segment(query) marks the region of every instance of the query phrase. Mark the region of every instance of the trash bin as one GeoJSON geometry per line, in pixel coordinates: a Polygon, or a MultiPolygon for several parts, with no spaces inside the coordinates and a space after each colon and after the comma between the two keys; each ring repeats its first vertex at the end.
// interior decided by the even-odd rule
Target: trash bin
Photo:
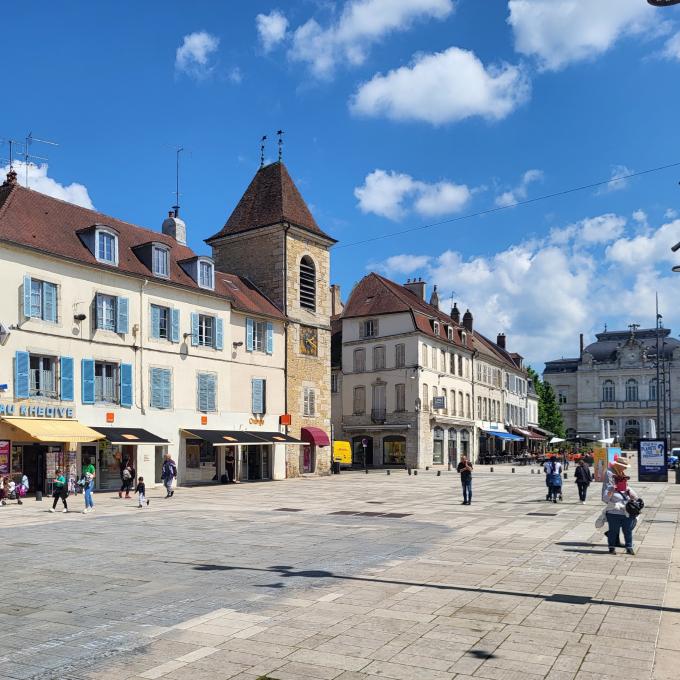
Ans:
{"type": "Polygon", "coordinates": [[[340,462],[338,461],[333,461],[332,466],[332,470],[333,474],[340,474],[341,469],[340,466],[340,462]]]}
{"type": "Polygon", "coordinates": [[[675,482],[676,484],[680,484],[680,466],[677,466],[675,469],[675,482]]]}

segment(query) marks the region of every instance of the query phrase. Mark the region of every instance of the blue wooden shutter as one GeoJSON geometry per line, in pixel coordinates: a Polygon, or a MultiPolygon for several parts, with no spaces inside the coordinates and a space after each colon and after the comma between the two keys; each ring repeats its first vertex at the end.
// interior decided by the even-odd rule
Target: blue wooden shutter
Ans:
{"type": "Polygon", "coordinates": [[[161,380],[160,369],[156,368],[150,368],[150,406],[157,408],[161,408],[161,380]]]}
{"type": "Polygon", "coordinates": [[[266,325],[266,354],[273,354],[273,325],[270,321],[266,325]]]}
{"type": "Polygon", "coordinates": [[[96,308],[95,325],[97,329],[103,328],[103,321],[104,317],[103,308],[103,300],[102,295],[98,294],[96,296],[96,302],[95,304],[96,308]]]}
{"type": "Polygon", "coordinates": [[[95,391],[94,360],[88,359],[82,359],[81,364],[81,399],[83,404],[93,404],[95,400],[95,391]]]}
{"type": "Polygon", "coordinates": [[[180,309],[171,309],[171,341],[174,343],[178,343],[180,340],[180,309]]]}
{"type": "Polygon", "coordinates": [[[118,297],[116,305],[116,333],[127,334],[129,331],[129,303],[128,298],[118,297]]]}
{"type": "Polygon", "coordinates": [[[43,305],[43,319],[47,321],[56,322],[57,320],[57,288],[56,284],[44,282],[42,285],[43,305]]]}
{"type": "Polygon", "coordinates": [[[247,351],[253,351],[254,347],[254,320],[250,318],[246,318],[246,347],[247,351]]]}
{"type": "Polygon", "coordinates": [[[192,346],[197,346],[199,338],[199,315],[196,313],[191,313],[191,342],[192,346]]]}
{"type": "Polygon", "coordinates": [[[255,378],[251,380],[252,398],[252,412],[255,414],[264,414],[264,380],[262,379],[255,378]]]}
{"type": "Polygon", "coordinates": [[[162,408],[168,409],[171,408],[171,382],[172,374],[169,369],[161,369],[162,381],[162,408]]]}
{"type": "Polygon", "coordinates": [[[215,317],[215,350],[223,350],[223,319],[215,317]]]}
{"type": "Polygon", "coordinates": [[[14,396],[18,399],[25,399],[29,397],[30,390],[29,353],[24,351],[16,351],[15,356],[14,396]]]}
{"type": "Polygon", "coordinates": [[[74,360],[70,357],[60,357],[60,399],[63,401],[74,401],[74,360]]]}
{"type": "Polygon", "coordinates": [[[212,412],[216,410],[216,376],[213,374],[207,374],[206,376],[207,406],[206,410],[212,412]]]}
{"type": "Polygon", "coordinates": [[[23,282],[23,309],[24,315],[27,319],[31,317],[31,295],[32,283],[30,275],[24,275],[23,282]]]}
{"type": "Polygon", "coordinates": [[[197,402],[199,411],[207,411],[206,402],[206,392],[205,379],[206,375],[202,373],[198,373],[197,378],[197,402]]]}
{"type": "Polygon", "coordinates": [[[155,305],[151,305],[151,337],[156,339],[160,338],[160,315],[161,311],[159,307],[155,305]]]}
{"type": "Polygon", "coordinates": [[[133,376],[132,365],[124,363],[120,365],[120,404],[122,407],[131,408],[133,401],[133,376]]]}

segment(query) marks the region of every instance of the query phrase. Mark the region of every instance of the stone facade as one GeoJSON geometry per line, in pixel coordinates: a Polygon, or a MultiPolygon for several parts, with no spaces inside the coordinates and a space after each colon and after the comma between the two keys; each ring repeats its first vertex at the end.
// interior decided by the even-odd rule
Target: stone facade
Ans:
{"type": "MultiPolygon", "coordinates": [[[[212,241],[213,256],[219,267],[248,278],[286,314],[286,412],[292,416],[288,434],[299,439],[303,427],[317,427],[330,434],[331,422],[330,361],[331,346],[330,321],[331,308],[330,289],[330,259],[329,250],[332,240],[281,221],[282,223],[222,237],[212,241]],[[310,257],[314,263],[316,272],[316,308],[313,312],[300,306],[300,262],[304,256],[310,257]],[[301,351],[300,329],[304,327],[317,329],[317,356],[304,355],[301,351]],[[305,389],[314,391],[314,415],[305,415],[305,389]]],[[[305,468],[305,447],[289,446],[286,459],[286,475],[292,478],[308,471],[323,475],[330,473],[331,457],[330,447],[314,447],[311,460],[305,468]]]]}

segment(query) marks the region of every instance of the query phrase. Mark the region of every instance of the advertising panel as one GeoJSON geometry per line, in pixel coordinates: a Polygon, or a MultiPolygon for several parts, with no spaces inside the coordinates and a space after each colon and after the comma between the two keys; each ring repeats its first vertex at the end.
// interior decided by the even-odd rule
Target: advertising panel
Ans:
{"type": "Polygon", "coordinates": [[[664,482],[668,481],[667,459],[665,441],[657,439],[640,439],[638,446],[638,477],[640,481],[664,482]]]}
{"type": "Polygon", "coordinates": [[[10,462],[11,446],[9,441],[5,440],[0,440],[0,475],[8,475],[10,472],[10,462]]]}

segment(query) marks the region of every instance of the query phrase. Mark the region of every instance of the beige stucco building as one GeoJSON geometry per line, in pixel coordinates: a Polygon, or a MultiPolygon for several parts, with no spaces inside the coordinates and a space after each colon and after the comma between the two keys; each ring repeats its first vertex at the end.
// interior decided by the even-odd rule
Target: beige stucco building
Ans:
{"type": "MultiPolygon", "coordinates": [[[[222,271],[209,256],[198,256],[186,246],[186,225],[175,213],[162,220],[162,230],[150,230],[25,189],[10,175],[0,189],[0,279],[4,293],[0,300],[0,472],[7,474],[28,473],[33,488],[48,492],[56,465],[75,477],[85,462],[95,463],[97,488],[106,489],[120,486],[120,462],[128,458],[149,486],[160,481],[160,466],[164,453],[170,452],[177,462],[179,484],[223,481],[284,478],[287,474],[286,449],[301,450],[302,445],[287,435],[281,421],[302,406],[289,400],[284,369],[290,349],[284,312],[247,277],[222,271]]],[[[329,342],[324,343],[320,361],[327,356],[329,342]]]]}

